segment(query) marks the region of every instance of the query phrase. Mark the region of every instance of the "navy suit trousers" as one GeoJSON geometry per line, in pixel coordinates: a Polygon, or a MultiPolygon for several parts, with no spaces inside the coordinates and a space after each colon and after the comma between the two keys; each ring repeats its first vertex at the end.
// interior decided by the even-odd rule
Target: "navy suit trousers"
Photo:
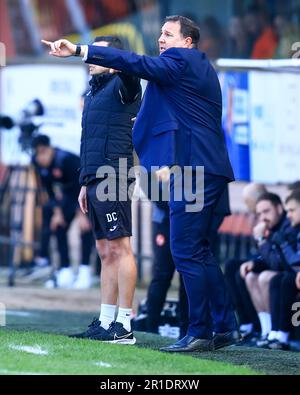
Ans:
{"type": "MultiPolygon", "coordinates": [[[[204,175],[204,205],[202,210],[197,212],[186,212],[186,205],[192,203],[183,195],[182,201],[175,201],[174,194],[174,177],[171,177],[170,226],[171,233],[170,238],[171,250],[177,271],[182,274],[189,302],[189,325],[187,334],[199,338],[211,338],[213,334],[212,323],[215,332],[220,333],[235,330],[237,325],[231,302],[225,284],[223,274],[210,248],[209,237],[213,219],[215,207],[228,181],[225,177],[208,174],[204,175]]],[[[196,189],[196,177],[193,172],[192,188],[196,189]]]]}

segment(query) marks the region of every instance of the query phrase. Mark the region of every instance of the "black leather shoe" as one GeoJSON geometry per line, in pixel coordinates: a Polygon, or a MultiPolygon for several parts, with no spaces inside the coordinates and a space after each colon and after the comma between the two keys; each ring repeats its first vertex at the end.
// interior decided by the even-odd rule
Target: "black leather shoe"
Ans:
{"type": "Polygon", "coordinates": [[[214,348],[215,350],[232,345],[239,343],[242,339],[238,331],[227,331],[229,332],[221,333],[216,333],[213,338],[214,348]]]}
{"type": "Polygon", "coordinates": [[[167,352],[200,352],[213,351],[213,344],[212,340],[197,338],[192,336],[186,335],[185,337],[173,344],[172,345],[160,348],[160,351],[167,352]]]}

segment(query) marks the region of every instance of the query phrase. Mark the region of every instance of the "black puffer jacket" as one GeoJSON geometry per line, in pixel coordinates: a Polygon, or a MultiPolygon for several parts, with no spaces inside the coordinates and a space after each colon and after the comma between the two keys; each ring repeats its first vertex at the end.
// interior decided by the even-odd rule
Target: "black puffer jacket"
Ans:
{"type": "Polygon", "coordinates": [[[95,179],[97,171],[100,166],[112,166],[118,174],[119,164],[119,158],[127,158],[127,169],[133,166],[133,156],[132,129],[133,123],[132,118],[136,116],[139,109],[141,97],[141,91],[140,82],[138,78],[120,73],[106,74],[95,76],[90,80],[91,90],[86,94],[82,118],[82,126],[81,147],[80,154],[81,162],[79,184],[85,185],[95,179]]]}
{"type": "MultiPolygon", "coordinates": [[[[272,229],[271,228],[270,234],[266,240],[262,245],[258,247],[258,251],[259,255],[254,261],[254,272],[260,272],[264,270],[268,270],[279,271],[286,270],[287,264],[278,242],[278,238],[279,234],[285,235],[283,236],[289,240],[294,232],[293,228],[291,226],[290,222],[287,218],[285,212],[281,218],[278,224],[272,229]]],[[[290,244],[292,242],[290,239],[290,244]]]]}

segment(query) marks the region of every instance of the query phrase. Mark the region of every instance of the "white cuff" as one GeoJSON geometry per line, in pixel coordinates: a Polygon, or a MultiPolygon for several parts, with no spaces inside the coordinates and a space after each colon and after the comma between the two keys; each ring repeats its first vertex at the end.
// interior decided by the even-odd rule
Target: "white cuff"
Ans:
{"type": "Polygon", "coordinates": [[[84,62],[87,60],[88,56],[88,46],[83,47],[85,48],[85,52],[83,57],[82,60],[84,62]]]}

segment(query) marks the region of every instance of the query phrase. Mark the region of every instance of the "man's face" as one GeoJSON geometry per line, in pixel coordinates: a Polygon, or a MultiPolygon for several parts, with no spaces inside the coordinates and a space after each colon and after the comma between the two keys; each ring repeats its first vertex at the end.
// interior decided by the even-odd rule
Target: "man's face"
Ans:
{"type": "Polygon", "coordinates": [[[183,37],[180,31],[181,26],[179,21],[173,22],[170,21],[165,23],[162,27],[161,31],[161,35],[158,40],[159,46],[159,50],[160,54],[166,50],[173,47],[190,48],[192,47],[192,40],[190,37],[184,38],[183,37]]]}
{"type": "Polygon", "coordinates": [[[296,200],[292,199],[286,205],[287,216],[290,221],[292,226],[296,226],[300,225],[300,202],[299,204],[296,200]]]}
{"type": "Polygon", "coordinates": [[[42,146],[38,146],[35,151],[36,161],[40,167],[48,168],[51,164],[53,157],[53,149],[52,147],[42,146]]]}
{"type": "Polygon", "coordinates": [[[280,205],[276,206],[271,203],[270,201],[266,200],[262,200],[256,204],[256,213],[258,218],[258,222],[265,222],[267,226],[267,229],[271,229],[276,226],[279,222],[282,214],[283,212],[283,207],[280,205]]]}
{"type": "MultiPolygon", "coordinates": [[[[89,64],[89,73],[91,76],[96,75],[107,73],[108,73],[110,69],[102,66],[95,65],[89,64]]],[[[103,46],[107,47],[108,46],[108,42],[102,41],[98,41],[100,42],[94,42],[93,45],[98,46],[103,46]]]]}

